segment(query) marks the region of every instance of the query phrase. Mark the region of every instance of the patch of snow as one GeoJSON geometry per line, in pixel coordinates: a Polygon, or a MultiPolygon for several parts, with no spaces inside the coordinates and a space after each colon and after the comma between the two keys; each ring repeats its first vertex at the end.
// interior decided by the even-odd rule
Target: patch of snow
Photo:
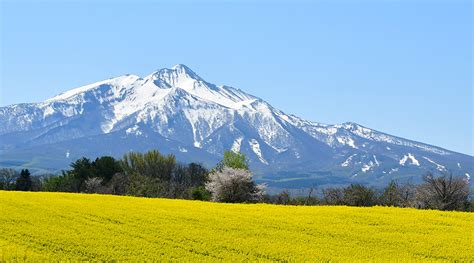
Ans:
{"type": "Polygon", "coordinates": [[[183,147],[179,147],[179,151],[185,153],[189,151],[187,149],[183,147]]]}
{"type": "Polygon", "coordinates": [[[394,172],[398,172],[399,168],[392,168],[389,172],[389,174],[392,174],[394,172]]]}
{"type": "Polygon", "coordinates": [[[380,166],[380,164],[375,155],[373,155],[374,160],[376,165],[379,166],[380,166]]]}
{"type": "Polygon", "coordinates": [[[139,126],[137,125],[134,126],[127,129],[126,130],[126,134],[129,135],[133,134],[137,136],[143,135],[141,134],[143,133],[139,130],[139,126]]]}
{"type": "Polygon", "coordinates": [[[346,136],[340,136],[336,137],[337,140],[340,144],[347,145],[355,149],[359,149],[355,146],[355,144],[354,140],[350,137],[346,136]]]}
{"type": "Polygon", "coordinates": [[[364,171],[364,173],[370,170],[371,168],[372,170],[373,164],[372,160],[371,162],[370,160],[369,164],[364,164],[364,165],[361,169],[363,173],[364,171]]]}
{"type": "Polygon", "coordinates": [[[66,158],[69,158],[70,156],[70,152],[68,149],[66,152],[66,158]]]}
{"type": "Polygon", "coordinates": [[[108,121],[110,122],[105,122],[100,125],[101,129],[103,133],[108,133],[112,130],[114,126],[113,127],[113,122],[108,121]]]}
{"type": "Polygon", "coordinates": [[[255,154],[256,154],[260,161],[261,162],[265,164],[269,164],[268,163],[264,158],[261,151],[260,146],[257,140],[255,139],[251,139],[250,141],[249,139],[249,144],[255,154]]]}
{"type": "Polygon", "coordinates": [[[296,158],[299,159],[301,158],[300,153],[295,151],[294,153],[296,158]]]}
{"type": "Polygon", "coordinates": [[[342,167],[346,167],[350,165],[350,161],[351,162],[353,157],[357,155],[358,154],[353,154],[350,156],[342,163],[341,164],[342,167]]]}
{"type": "Polygon", "coordinates": [[[373,168],[377,166],[377,167],[380,166],[380,165],[375,155],[373,155],[374,161],[370,160],[368,164],[364,164],[364,165],[361,169],[363,173],[367,172],[373,168]]]}
{"type": "Polygon", "coordinates": [[[44,110],[43,114],[43,118],[47,118],[46,117],[51,115],[55,113],[54,109],[52,109],[54,108],[50,106],[52,105],[48,105],[44,110]]]}
{"type": "Polygon", "coordinates": [[[391,148],[387,146],[386,149],[390,151],[391,149],[391,148]]]}
{"type": "Polygon", "coordinates": [[[279,148],[272,145],[270,145],[271,147],[279,153],[286,151],[288,148],[279,148]]]}
{"type": "Polygon", "coordinates": [[[457,164],[458,168],[461,168],[461,164],[458,162],[457,164]]]}
{"type": "Polygon", "coordinates": [[[465,175],[468,181],[470,180],[470,177],[469,173],[465,173],[465,175]]]}
{"type": "Polygon", "coordinates": [[[435,162],[429,158],[427,157],[422,157],[425,159],[429,162],[435,165],[436,165],[436,169],[440,171],[446,171],[446,167],[442,165],[435,162]]]}
{"type": "Polygon", "coordinates": [[[238,137],[240,138],[235,139],[231,148],[231,151],[235,152],[239,152],[241,148],[241,144],[243,139],[243,137],[238,137]]]}
{"type": "Polygon", "coordinates": [[[420,166],[419,162],[415,157],[413,154],[409,153],[406,156],[405,154],[401,160],[400,158],[399,164],[403,166],[405,166],[407,161],[410,160],[412,165],[419,166],[420,166]]]}

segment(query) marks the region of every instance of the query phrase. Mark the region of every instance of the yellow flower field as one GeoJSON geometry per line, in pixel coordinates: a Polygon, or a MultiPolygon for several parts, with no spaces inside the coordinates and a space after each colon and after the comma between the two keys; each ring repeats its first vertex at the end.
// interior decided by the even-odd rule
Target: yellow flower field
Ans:
{"type": "Polygon", "coordinates": [[[437,261],[474,261],[474,213],[432,211],[409,209],[376,207],[370,208],[342,207],[302,207],[255,204],[221,204],[208,202],[80,194],[16,192],[0,191],[0,261],[81,260],[135,260],[216,261],[366,261],[437,261]]]}

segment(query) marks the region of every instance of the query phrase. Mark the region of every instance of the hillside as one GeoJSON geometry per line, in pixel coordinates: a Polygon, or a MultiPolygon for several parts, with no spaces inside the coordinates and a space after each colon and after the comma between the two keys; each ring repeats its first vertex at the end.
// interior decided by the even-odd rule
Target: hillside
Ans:
{"type": "Polygon", "coordinates": [[[473,245],[474,213],[448,212],[379,207],[367,208],[343,207],[300,207],[257,204],[221,204],[207,202],[95,195],[56,193],[10,192],[0,191],[0,261],[20,259],[32,261],[68,259],[75,260],[162,260],[211,261],[217,260],[232,261],[252,260],[275,261],[279,260],[312,261],[319,260],[346,261],[429,260],[468,261],[474,258],[473,245]]]}
{"type": "MultiPolygon", "coordinates": [[[[393,179],[418,181],[425,172],[442,173],[451,173],[468,178],[473,172],[474,157],[391,135],[351,122],[339,124],[324,124],[303,119],[279,110],[264,100],[233,87],[212,84],[184,65],[177,65],[170,69],[160,69],[146,76],[126,75],[101,81],[66,91],[43,102],[19,104],[0,107],[0,166],[28,168],[37,174],[66,169],[71,161],[85,156],[93,159],[98,156],[107,155],[118,157],[131,150],[140,152],[157,149],[166,154],[173,154],[180,160],[187,162],[200,162],[210,167],[214,166],[224,151],[230,149],[244,153],[249,158],[252,169],[261,180],[276,188],[296,188],[336,184],[363,183],[382,187],[393,179]]],[[[308,107],[318,107],[316,102],[308,107]]]]}

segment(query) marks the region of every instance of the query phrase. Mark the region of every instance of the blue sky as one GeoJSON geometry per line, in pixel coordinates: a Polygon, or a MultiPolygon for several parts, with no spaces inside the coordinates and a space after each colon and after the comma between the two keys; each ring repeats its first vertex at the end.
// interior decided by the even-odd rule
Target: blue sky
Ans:
{"type": "Polygon", "coordinates": [[[452,150],[473,155],[472,18],[472,1],[286,1],[262,1],[257,4],[251,1],[169,1],[158,3],[147,1],[42,1],[38,2],[1,0],[1,60],[0,105],[41,101],[65,90],[107,78],[128,73],[144,75],[157,69],[181,63],[187,65],[209,82],[234,86],[264,99],[281,110],[315,121],[326,123],[354,122],[395,135],[440,146],[452,150]]]}

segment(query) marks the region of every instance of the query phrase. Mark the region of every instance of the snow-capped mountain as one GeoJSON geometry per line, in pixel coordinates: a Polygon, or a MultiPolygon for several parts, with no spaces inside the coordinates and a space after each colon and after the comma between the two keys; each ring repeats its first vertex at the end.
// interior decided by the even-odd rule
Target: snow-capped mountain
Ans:
{"type": "Polygon", "coordinates": [[[474,157],[454,152],[437,147],[404,139],[373,130],[354,123],[329,125],[308,121],[280,111],[261,99],[229,86],[217,86],[205,81],[185,65],[177,65],[170,69],[161,69],[143,78],[133,75],[120,76],[70,90],[40,103],[17,104],[0,108],[0,166],[21,166],[46,170],[65,169],[71,161],[83,156],[94,157],[102,155],[112,155],[118,157],[131,150],[140,151],[158,148],[161,152],[175,154],[181,161],[198,161],[212,167],[226,149],[243,152],[248,156],[251,165],[261,180],[265,180],[278,187],[306,186],[310,184],[345,183],[359,181],[377,184],[395,178],[418,178],[427,171],[440,172],[451,172],[468,178],[473,172],[474,157]]]}

